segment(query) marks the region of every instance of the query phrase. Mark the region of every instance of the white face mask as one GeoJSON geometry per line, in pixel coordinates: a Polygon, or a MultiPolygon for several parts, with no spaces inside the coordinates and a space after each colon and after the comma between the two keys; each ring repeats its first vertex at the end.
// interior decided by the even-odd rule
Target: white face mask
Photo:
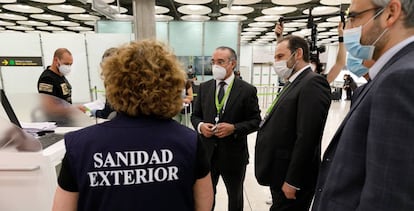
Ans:
{"type": "Polygon", "coordinates": [[[223,80],[225,77],[227,73],[226,69],[224,67],[217,65],[213,65],[212,68],[213,78],[216,80],[223,80]]]}
{"type": "Polygon", "coordinates": [[[58,68],[60,73],[64,75],[68,75],[71,71],[71,65],[60,65],[58,68]]]}
{"type": "Polygon", "coordinates": [[[295,53],[295,52],[286,60],[283,60],[275,62],[274,61],[273,68],[275,72],[280,78],[285,79],[286,79],[291,75],[294,68],[296,64],[291,67],[293,68],[288,68],[287,65],[287,61],[289,61],[291,58],[295,53]]]}

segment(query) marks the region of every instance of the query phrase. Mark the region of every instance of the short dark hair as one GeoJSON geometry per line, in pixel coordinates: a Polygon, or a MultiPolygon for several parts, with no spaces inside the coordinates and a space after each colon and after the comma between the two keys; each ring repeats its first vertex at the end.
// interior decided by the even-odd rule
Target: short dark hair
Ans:
{"type": "Polygon", "coordinates": [[[56,58],[61,59],[63,54],[65,53],[69,53],[67,54],[72,55],[70,51],[66,48],[58,48],[54,53],[54,57],[58,57],[56,58]]]}
{"type": "Polygon", "coordinates": [[[286,41],[288,42],[288,47],[292,54],[295,51],[300,48],[303,50],[303,59],[305,62],[309,62],[310,61],[309,46],[307,41],[299,36],[290,35],[285,37],[281,40],[281,42],[286,41]]]}

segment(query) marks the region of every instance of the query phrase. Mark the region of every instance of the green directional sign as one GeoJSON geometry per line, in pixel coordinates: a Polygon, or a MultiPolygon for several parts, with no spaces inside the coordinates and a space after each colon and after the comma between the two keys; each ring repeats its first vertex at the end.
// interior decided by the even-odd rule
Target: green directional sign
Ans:
{"type": "Polygon", "coordinates": [[[0,66],[43,66],[42,61],[42,57],[0,57],[0,66]]]}

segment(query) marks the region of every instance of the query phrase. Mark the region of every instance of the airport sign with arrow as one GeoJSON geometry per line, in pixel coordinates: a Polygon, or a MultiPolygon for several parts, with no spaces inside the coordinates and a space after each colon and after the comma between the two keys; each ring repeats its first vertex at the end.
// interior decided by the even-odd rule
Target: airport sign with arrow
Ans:
{"type": "Polygon", "coordinates": [[[42,57],[0,57],[0,66],[9,66],[7,67],[16,66],[43,66],[42,59],[42,57]]]}

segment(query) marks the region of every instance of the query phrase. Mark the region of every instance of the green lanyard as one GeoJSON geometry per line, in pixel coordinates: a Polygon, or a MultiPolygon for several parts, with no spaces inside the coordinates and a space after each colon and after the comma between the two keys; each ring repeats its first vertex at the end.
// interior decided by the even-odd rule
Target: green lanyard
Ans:
{"type": "Polygon", "coordinates": [[[265,116],[269,116],[268,115],[272,110],[274,106],[278,100],[281,95],[285,92],[290,85],[292,83],[289,83],[289,84],[282,89],[282,90],[277,96],[274,100],[269,108],[267,109],[266,114],[265,116]]]}
{"type": "Polygon", "coordinates": [[[227,99],[231,90],[233,85],[234,79],[233,80],[229,85],[227,88],[227,89],[220,103],[218,99],[218,94],[215,95],[215,103],[217,111],[217,115],[218,117],[221,112],[225,102],[227,99]]]}

